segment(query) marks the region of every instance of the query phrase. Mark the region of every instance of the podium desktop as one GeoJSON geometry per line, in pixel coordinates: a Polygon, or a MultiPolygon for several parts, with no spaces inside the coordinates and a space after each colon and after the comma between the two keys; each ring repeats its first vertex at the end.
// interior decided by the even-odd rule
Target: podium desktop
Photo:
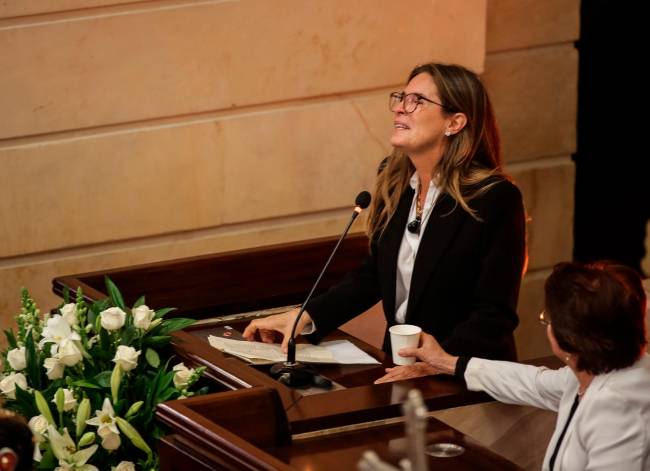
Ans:
{"type": "MultiPolygon", "coordinates": [[[[64,289],[82,288],[85,296],[92,300],[104,298],[104,275],[110,276],[120,289],[128,306],[144,293],[148,305],[156,308],[177,307],[175,315],[207,320],[174,335],[172,344],[176,354],[190,366],[207,366],[204,376],[216,392],[203,396],[163,403],[158,408],[156,417],[171,429],[159,444],[162,470],[205,469],[256,470],[310,470],[355,469],[363,451],[373,449],[383,459],[396,464],[406,454],[401,406],[411,388],[419,388],[430,411],[492,400],[486,394],[468,391],[456,378],[440,376],[376,385],[372,384],[391,363],[382,351],[340,331],[328,336],[328,340],[346,338],[378,360],[381,365],[316,365],[318,371],[337,385],[330,391],[292,389],[271,378],[262,366],[252,366],[209,346],[207,337],[228,325],[240,331],[253,318],[267,314],[270,310],[301,303],[335,242],[335,237],[313,240],[156,263],[114,270],[58,277],[53,280],[53,292],[62,296],[64,289]]],[[[518,469],[516,465],[490,451],[468,437],[432,417],[428,429],[428,442],[450,442],[462,445],[467,452],[454,458],[429,458],[432,470],[437,466],[453,469],[518,469]]],[[[367,252],[367,239],[359,234],[345,240],[318,288],[322,292],[338,281],[347,272],[355,269],[367,252]]]]}

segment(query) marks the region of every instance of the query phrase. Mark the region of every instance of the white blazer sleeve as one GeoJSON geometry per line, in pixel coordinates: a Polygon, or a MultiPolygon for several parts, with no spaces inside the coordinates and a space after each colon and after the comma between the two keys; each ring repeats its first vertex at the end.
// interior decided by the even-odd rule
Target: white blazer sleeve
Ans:
{"type": "Polygon", "coordinates": [[[567,367],[556,370],[511,362],[471,358],[465,372],[465,379],[469,390],[486,392],[499,401],[507,403],[522,405],[528,405],[557,412],[562,395],[571,381],[576,382],[575,377],[567,367]]]}

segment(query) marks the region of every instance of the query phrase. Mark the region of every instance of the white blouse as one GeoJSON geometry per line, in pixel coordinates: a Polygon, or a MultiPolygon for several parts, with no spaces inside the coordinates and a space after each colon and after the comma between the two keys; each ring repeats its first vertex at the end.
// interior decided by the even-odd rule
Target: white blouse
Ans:
{"type": "MultiPolygon", "coordinates": [[[[414,264],[419,246],[420,238],[424,231],[430,215],[440,192],[439,188],[431,180],[425,200],[419,234],[411,233],[405,226],[404,233],[398,255],[396,283],[396,300],[395,322],[403,324],[405,319],[414,264]]],[[[416,202],[418,193],[419,181],[417,173],[414,173],[410,180],[410,185],[415,191],[410,210],[408,221],[409,223],[415,219],[416,215],[416,202]]]]}

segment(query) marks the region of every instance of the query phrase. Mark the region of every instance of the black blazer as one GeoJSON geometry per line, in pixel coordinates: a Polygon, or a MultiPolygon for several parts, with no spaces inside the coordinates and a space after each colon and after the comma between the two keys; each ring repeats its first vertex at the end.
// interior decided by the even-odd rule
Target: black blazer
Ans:
{"type": "MultiPolygon", "coordinates": [[[[422,235],[414,266],[405,321],[419,326],[426,332],[433,335],[450,354],[496,359],[516,360],[513,332],[518,323],[516,309],[525,258],[525,220],[521,194],[517,187],[505,179],[501,179],[482,195],[470,201],[470,207],[477,211],[480,221],[472,217],[448,193],[440,195],[422,235]]],[[[398,254],[415,191],[409,186],[400,199],[399,205],[379,241],[371,245],[370,254],[357,271],[350,273],[338,284],[323,294],[311,300],[306,307],[317,328],[316,332],[308,336],[310,341],[317,342],[330,332],[382,300],[388,326],[394,325],[397,264],[398,254]]],[[[389,336],[385,335],[384,350],[390,351],[389,336]]]]}

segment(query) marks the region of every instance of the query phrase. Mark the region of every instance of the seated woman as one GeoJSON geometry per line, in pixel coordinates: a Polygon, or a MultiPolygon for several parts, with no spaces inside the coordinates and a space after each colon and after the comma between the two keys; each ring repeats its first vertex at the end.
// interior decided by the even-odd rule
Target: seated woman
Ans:
{"type": "MultiPolygon", "coordinates": [[[[516,307],[525,257],[525,221],[521,193],[502,170],[499,137],[494,114],[487,92],[476,74],[460,66],[433,63],[417,66],[411,73],[404,89],[389,95],[389,106],[393,115],[392,154],[381,164],[369,213],[368,234],[371,243],[369,255],[361,267],[327,292],[312,299],[307,305],[296,331],[306,333],[303,329],[311,320],[315,329],[308,339],[316,343],[330,332],[381,301],[388,326],[406,323],[418,325],[438,338],[447,350],[458,355],[475,355],[496,359],[515,359],[513,332],[518,322],[516,307]]],[[[284,350],[299,310],[252,321],[243,336],[252,341],[258,335],[266,342],[277,341],[276,333],[282,334],[284,350]]],[[[386,336],[383,349],[391,350],[386,336]]]]}
{"type": "MultiPolygon", "coordinates": [[[[458,357],[448,354],[431,335],[424,334],[419,348],[400,349],[400,355],[419,358],[430,371],[457,375],[464,378],[470,390],[484,391],[502,402],[540,407],[558,412],[556,427],[547,450],[543,470],[650,470],[650,358],[647,354],[645,325],[646,295],[638,275],[633,270],[620,265],[563,263],[556,266],[545,284],[545,309],[540,315],[540,321],[547,326],[547,335],[552,350],[567,366],[557,370],[500,361],[458,357]]],[[[378,383],[411,377],[419,373],[418,366],[387,368],[387,375],[379,379],[378,383]]]]}

